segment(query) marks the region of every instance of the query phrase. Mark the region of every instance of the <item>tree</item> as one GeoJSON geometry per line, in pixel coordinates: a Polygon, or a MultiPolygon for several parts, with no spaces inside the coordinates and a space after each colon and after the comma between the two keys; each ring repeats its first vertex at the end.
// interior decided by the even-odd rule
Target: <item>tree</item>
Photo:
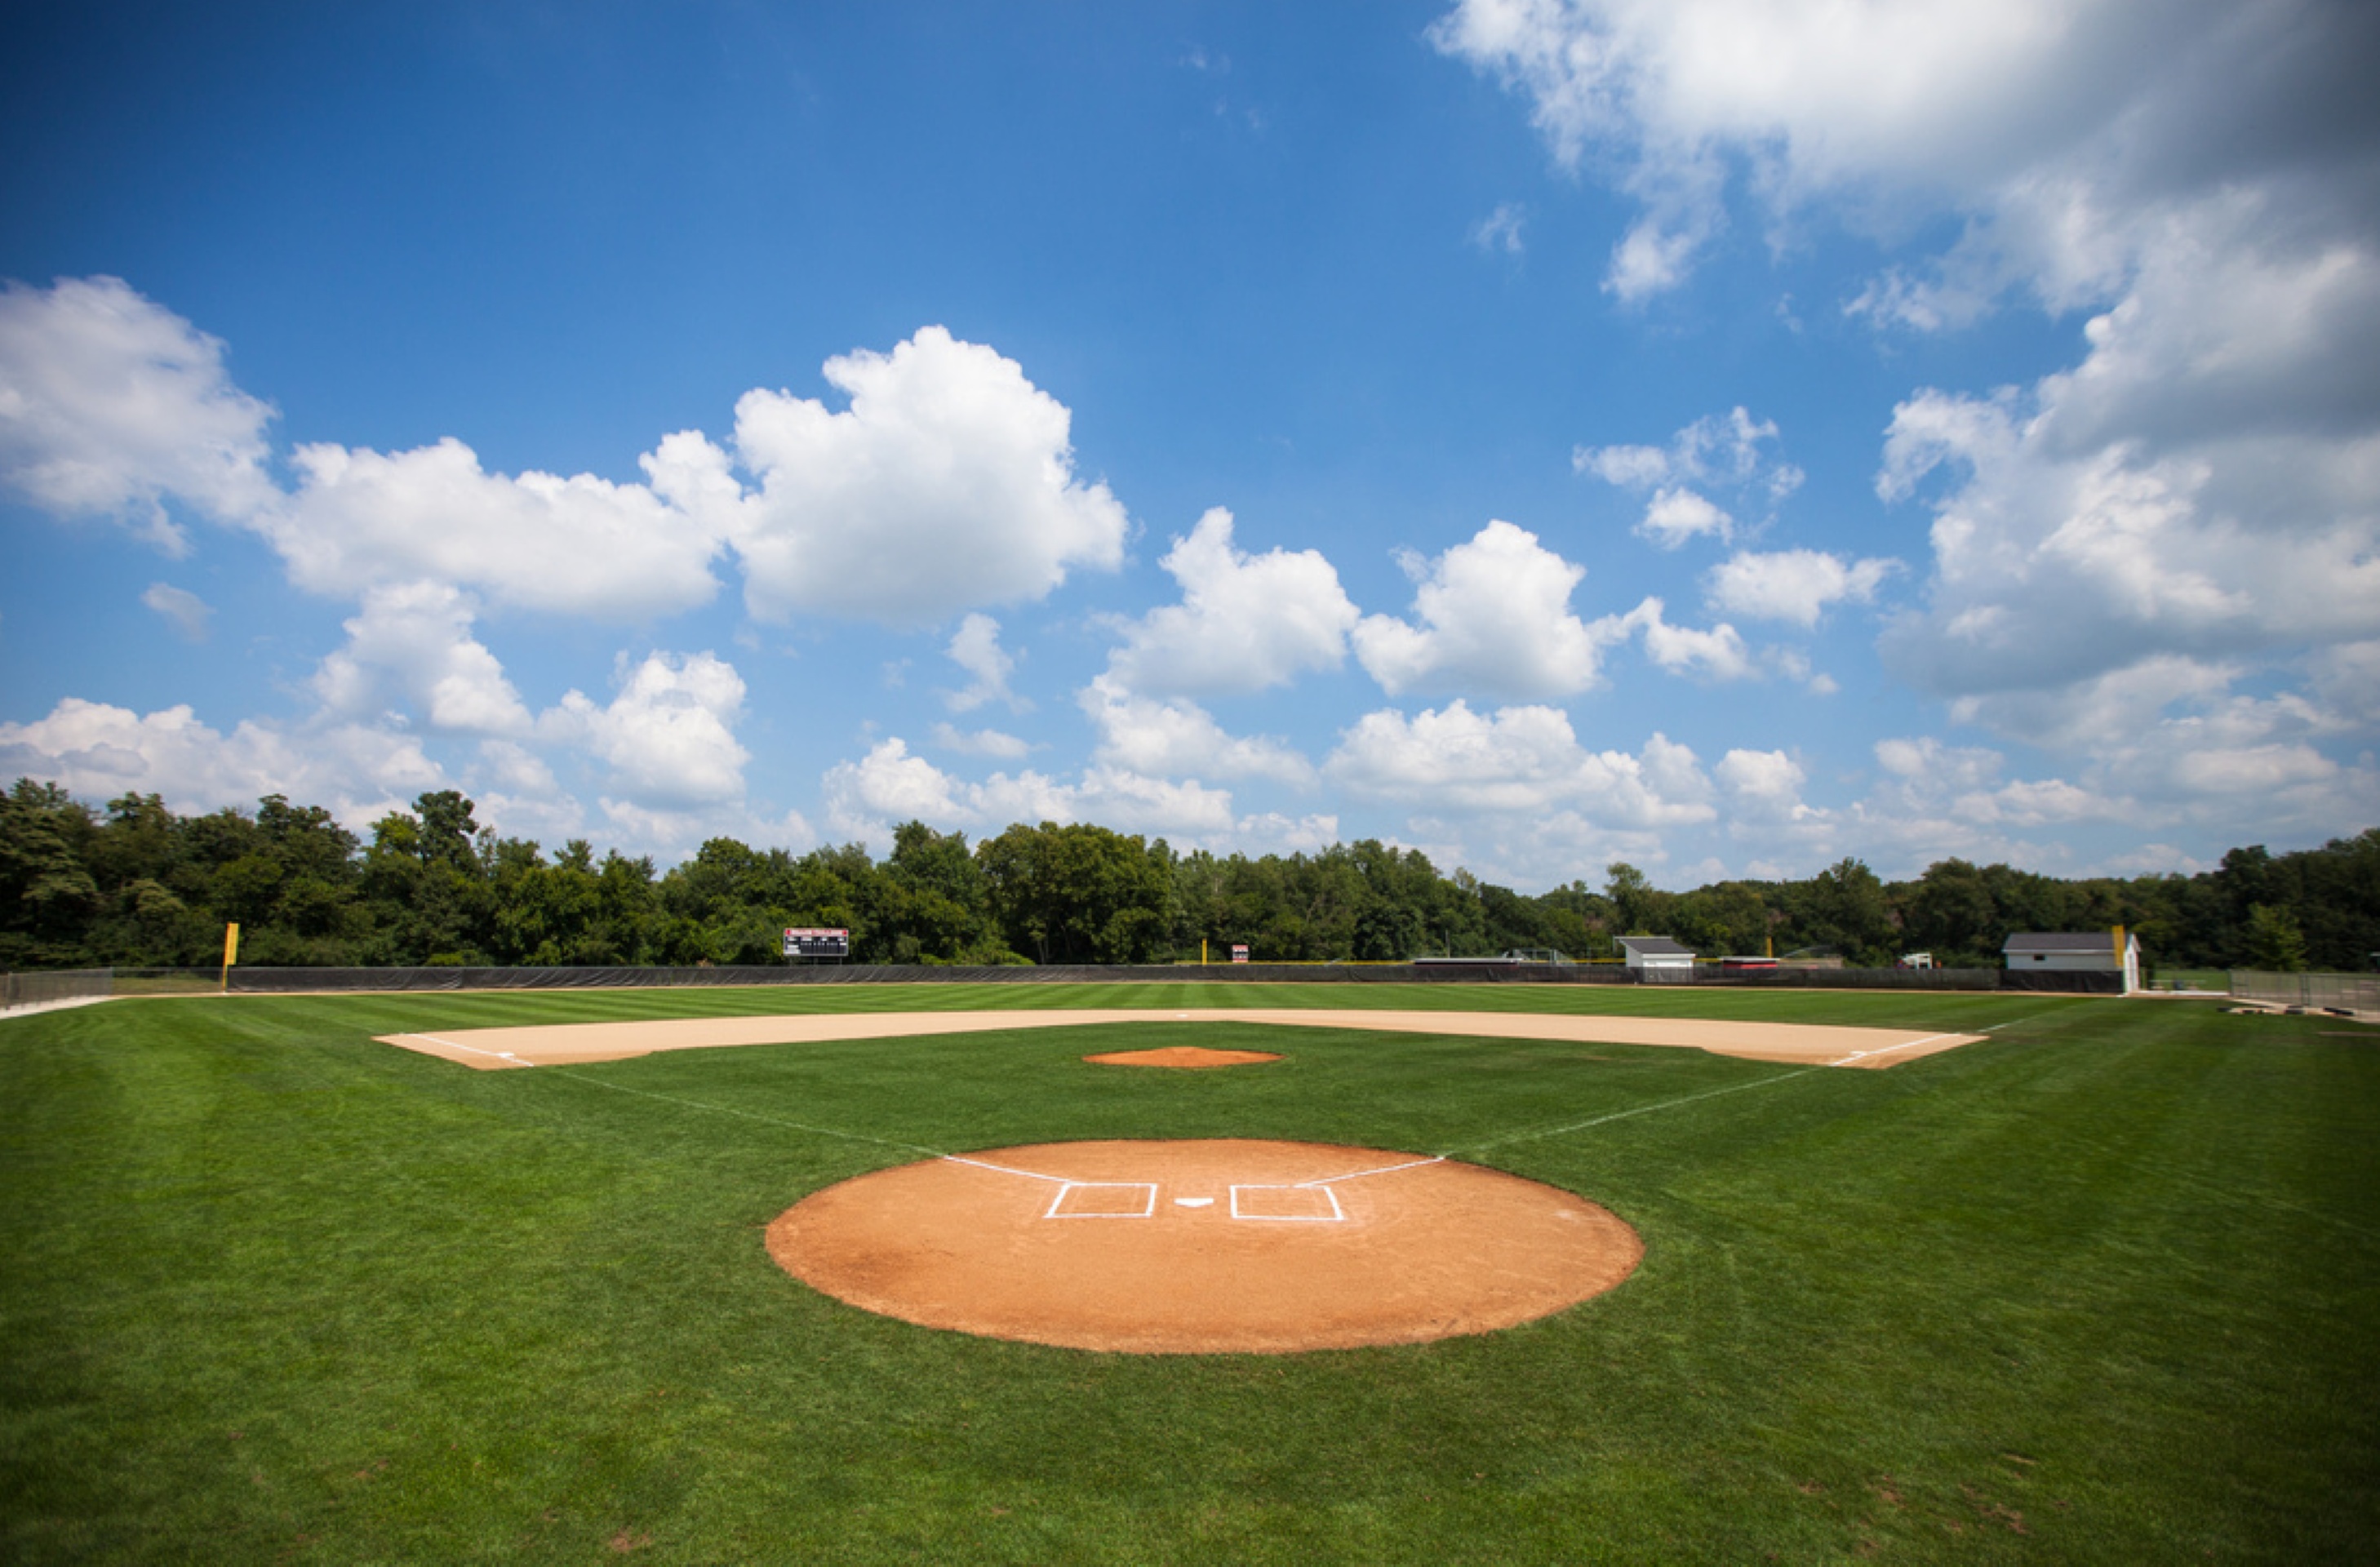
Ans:
{"type": "Polygon", "coordinates": [[[1088,824],[1043,823],[1035,828],[1018,824],[979,844],[977,852],[993,916],[1008,946],[1042,963],[1134,963],[1148,961],[1168,927],[1169,867],[1143,840],[1088,824]]]}
{"type": "Polygon", "coordinates": [[[2261,904],[2251,907],[2247,941],[2250,967],[2267,972],[2296,973],[2307,968],[2306,941],[2297,921],[2286,909],[2261,904]]]}

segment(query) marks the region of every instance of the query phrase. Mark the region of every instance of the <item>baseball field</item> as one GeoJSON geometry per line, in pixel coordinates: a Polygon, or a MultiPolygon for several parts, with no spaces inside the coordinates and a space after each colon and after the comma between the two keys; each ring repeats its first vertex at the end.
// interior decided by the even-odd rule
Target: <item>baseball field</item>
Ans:
{"type": "Polygon", "coordinates": [[[2236,1018],[2216,1004],[1985,994],[1187,984],[135,999],[0,1021],[0,1554],[9,1561],[1407,1562],[2356,1560],[2380,1540],[2380,1030],[2333,1018],[2236,1018]]]}

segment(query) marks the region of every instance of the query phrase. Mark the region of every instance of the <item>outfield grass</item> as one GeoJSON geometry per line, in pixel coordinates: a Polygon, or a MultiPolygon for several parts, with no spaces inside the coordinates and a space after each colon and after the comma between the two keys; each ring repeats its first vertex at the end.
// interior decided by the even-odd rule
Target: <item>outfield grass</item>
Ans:
{"type": "Polygon", "coordinates": [[[2328,1019],[2233,1019],[2212,1004],[1953,995],[1195,985],[132,1000],[0,1023],[0,1556],[9,1561],[593,1561],[1394,1562],[1764,1560],[2309,1561],[2368,1557],[2380,1528],[2380,1034],[2328,1019]],[[769,1264],[761,1228],[804,1193],[910,1155],[792,1124],[952,1149],[1089,1136],[1268,1136],[1458,1152],[1601,1200],[1643,1232],[1645,1263],[1616,1292],[1522,1330],[1424,1346],[1280,1357],[1106,1355],[977,1340],[868,1316],[808,1291],[769,1264]],[[860,1007],[1232,1004],[1611,1010],[1995,1032],[1991,1042],[1875,1072],[1782,1067],[1679,1051],[1317,1030],[1269,1030],[1282,1063],[1220,1074],[1128,1073],[1081,1064],[1087,1050],[1217,1039],[1195,1025],[686,1051],[603,1065],[482,1074],[370,1042],[370,1034],[549,1021],[860,1007]]]}

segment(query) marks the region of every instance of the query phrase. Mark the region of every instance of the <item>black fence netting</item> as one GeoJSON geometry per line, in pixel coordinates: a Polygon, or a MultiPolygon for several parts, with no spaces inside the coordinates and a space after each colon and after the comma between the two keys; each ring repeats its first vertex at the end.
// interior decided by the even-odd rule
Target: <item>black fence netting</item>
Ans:
{"type": "Polygon", "coordinates": [[[2040,971],[2011,969],[1999,972],[1999,989],[2005,990],[2097,994],[2123,994],[2123,974],[2111,970],[2074,971],[2040,971]]]}
{"type": "MultiPolygon", "coordinates": [[[[233,967],[224,989],[248,994],[339,991],[480,991],[515,990],[965,983],[1184,983],[1510,984],[1625,985],[1656,982],[1655,978],[1617,965],[1440,964],[1234,964],[1231,965],[972,966],[843,965],[727,966],[422,967],[233,967]]],[[[1726,972],[1712,965],[1658,977],[1658,982],[1726,988],[1930,990],[2015,990],[2095,994],[2121,993],[2121,977],[2115,973],[2007,971],[1991,969],[1802,969],[1726,972]]],[[[200,970],[115,970],[116,993],[218,989],[225,981],[217,969],[200,970]]]]}

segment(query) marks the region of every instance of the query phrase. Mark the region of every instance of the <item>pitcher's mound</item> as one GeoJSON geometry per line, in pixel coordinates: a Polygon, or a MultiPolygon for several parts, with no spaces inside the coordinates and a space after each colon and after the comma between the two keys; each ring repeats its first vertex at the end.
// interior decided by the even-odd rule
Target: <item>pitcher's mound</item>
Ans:
{"type": "Polygon", "coordinates": [[[1384,1150],[1289,1142],[1236,1140],[1094,1141],[1008,1148],[882,1170],[817,1192],[777,1217],[766,1233],[770,1255],[792,1275],[848,1304],[925,1326],[1075,1348],[1147,1353],[1282,1352],[1424,1342],[1504,1328],[1541,1318],[1621,1283],[1644,1255],[1635,1231],[1607,1209],[1564,1191],[1474,1165],[1384,1150]]]}
{"type": "Polygon", "coordinates": [[[1206,1069],[1270,1062],[1281,1059],[1278,1052],[1213,1049],[1193,1046],[1176,1046],[1148,1050],[1096,1053],[1081,1058],[1088,1063],[1104,1065],[1155,1067],[1183,1069],[1206,1069]]]}

